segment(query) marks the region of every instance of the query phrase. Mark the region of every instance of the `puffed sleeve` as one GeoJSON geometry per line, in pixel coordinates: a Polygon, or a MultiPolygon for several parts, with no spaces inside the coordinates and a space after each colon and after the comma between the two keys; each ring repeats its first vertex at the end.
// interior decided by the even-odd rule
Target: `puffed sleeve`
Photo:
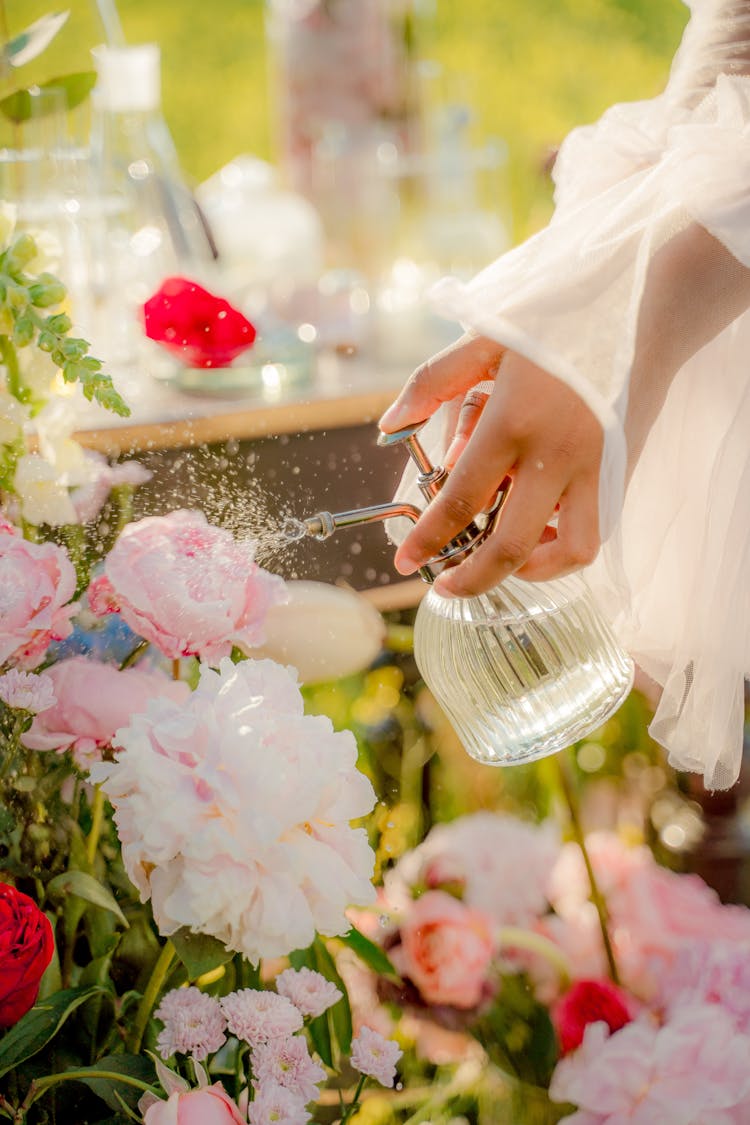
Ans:
{"type": "Polygon", "coordinates": [[[738,776],[742,752],[744,678],[750,675],[750,319],[750,197],[750,4],[750,0],[696,0],[664,94],[652,101],[611,109],[597,125],[573,133],[563,145],[557,167],[557,209],[549,226],[465,283],[446,278],[435,288],[435,302],[445,314],[521,353],[568,384],[599,418],[605,437],[600,494],[600,526],[606,543],[586,578],[627,649],[663,690],[651,730],[675,767],[702,772],[709,787],[729,787],[738,776]],[[681,308],[664,317],[658,331],[667,340],[689,323],[700,345],[694,354],[682,355],[677,372],[635,367],[658,264],[680,238],[689,245],[691,230],[705,233],[716,262],[702,258],[688,279],[680,279],[681,308]],[[640,407],[652,396],[658,405],[652,412],[640,407]]]}

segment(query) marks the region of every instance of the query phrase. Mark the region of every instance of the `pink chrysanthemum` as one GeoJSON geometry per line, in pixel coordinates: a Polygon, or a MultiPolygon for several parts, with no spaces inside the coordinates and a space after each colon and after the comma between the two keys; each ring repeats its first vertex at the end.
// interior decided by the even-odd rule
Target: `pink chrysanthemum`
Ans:
{"type": "Polygon", "coordinates": [[[0,677],[0,698],[7,706],[34,714],[42,712],[53,706],[56,701],[54,685],[50,676],[44,673],[33,674],[13,668],[0,677]]]}
{"type": "Polygon", "coordinates": [[[287,998],[265,990],[244,989],[230,993],[219,1001],[230,1033],[253,1047],[268,1040],[289,1037],[303,1026],[302,1014],[287,998]]]}
{"type": "Polygon", "coordinates": [[[191,986],[172,990],[164,996],[154,1015],[165,1024],[157,1039],[157,1047],[162,1058],[167,1059],[176,1053],[188,1054],[198,1061],[202,1061],[211,1053],[219,1049],[226,1040],[226,1021],[222,1013],[218,1000],[191,986]]]}
{"type": "Polygon", "coordinates": [[[403,1052],[394,1041],[387,1039],[369,1027],[362,1027],[359,1036],[352,1041],[351,1065],[362,1074],[375,1078],[380,1084],[386,1087],[393,1086],[396,1074],[396,1065],[403,1052]]]}
{"type": "Polygon", "coordinates": [[[306,1040],[302,1037],[290,1036],[283,1039],[274,1039],[260,1044],[253,1050],[252,1064],[255,1080],[262,1086],[268,1083],[278,1083],[306,1104],[318,1096],[318,1084],[326,1079],[326,1071],[311,1058],[306,1040]]]}
{"type": "Polygon", "coordinates": [[[278,975],[275,982],[278,993],[286,998],[305,1016],[316,1018],[338,1001],[342,995],[341,991],[321,974],[303,966],[299,971],[291,968],[285,970],[278,975]]]}
{"type": "Polygon", "coordinates": [[[311,1120],[303,1101],[289,1090],[273,1081],[257,1087],[254,1099],[248,1108],[248,1117],[249,1125],[306,1125],[311,1120]]]}

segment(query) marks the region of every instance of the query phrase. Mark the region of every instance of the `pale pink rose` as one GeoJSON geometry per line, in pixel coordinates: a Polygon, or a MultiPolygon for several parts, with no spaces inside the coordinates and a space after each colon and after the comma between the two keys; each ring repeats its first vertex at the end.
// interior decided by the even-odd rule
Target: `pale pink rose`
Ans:
{"type": "Polygon", "coordinates": [[[505,814],[481,811],[433,827],[423,842],[405,856],[387,873],[384,881],[388,904],[399,909],[405,909],[413,898],[413,889],[437,890],[443,887],[459,889],[465,904],[480,910],[499,925],[528,927],[548,910],[548,885],[551,871],[559,855],[560,845],[556,828],[550,823],[536,825],[505,814]],[[518,863],[518,855],[524,856],[524,863],[518,863]]]}
{"type": "Polygon", "coordinates": [[[380,1084],[386,1087],[393,1086],[396,1074],[396,1065],[403,1052],[396,1042],[385,1038],[377,1032],[368,1027],[363,1027],[352,1043],[351,1058],[351,1066],[362,1074],[375,1078],[380,1084]]]}
{"type": "Polygon", "coordinates": [[[235,1102],[231,1100],[219,1083],[210,1086],[184,1092],[174,1091],[167,1100],[152,1103],[146,1111],[144,1117],[144,1125],[246,1125],[246,1120],[241,1114],[235,1102]]]}
{"type": "Polygon", "coordinates": [[[373,856],[364,828],[350,824],[371,811],[375,797],[370,781],[357,769],[357,745],[350,731],[335,731],[327,717],[306,715],[298,685],[289,670],[267,661],[223,661],[218,672],[204,664],[197,687],[183,705],[162,697],[117,734],[117,760],[95,765],[91,773],[113,803],[125,869],[145,900],[150,898],[156,924],[165,936],[182,926],[212,935],[251,960],[281,956],[310,945],[317,932],[332,936],[348,931],[347,906],[371,903],[373,856]]]}
{"type": "Polygon", "coordinates": [[[231,653],[233,645],[246,650],[264,641],[264,618],[269,608],[285,599],[284,580],[258,567],[254,561],[254,543],[249,539],[238,543],[228,530],[210,526],[202,512],[179,510],[162,517],[149,517],[127,525],[105,560],[104,576],[96,581],[88,599],[94,611],[117,608],[128,625],[171,659],[193,655],[212,664],[231,653]]]}
{"type": "Polygon", "coordinates": [[[33,543],[6,531],[0,534],[0,666],[9,662],[28,669],[36,667],[41,661],[50,642],[68,636],[72,629],[70,619],[78,607],[71,602],[76,586],[75,569],[63,548],[51,543],[33,543]]]}
{"type": "Polygon", "coordinates": [[[718,1005],[684,1008],[662,1027],[642,1017],[611,1035],[605,1023],[590,1024],[586,1029],[581,1047],[558,1062],[549,1085],[553,1101],[573,1103],[579,1111],[564,1120],[571,1125],[699,1125],[742,1125],[740,1115],[750,1093],[750,1037],[737,1034],[733,1020],[718,1005]]]}
{"type": "Polygon", "coordinates": [[[495,949],[490,925],[485,915],[468,907],[445,891],[429,891],[415,901],[403,920],[400,929],[401,944],[391,951],[392,960],[400,972],[414,983],[427,1003],[449,1005],[461,1008],[473,1008],[481,1000],[495,949]]]}
{"type": "Polygon", "coordinates": [[[51,666],[44,674],[51,679],[56,699],[56,704],[35,717],[30,728],[22,737],[23,745],[33,750],[62,752],[70,749],[78,765],[85,769],[99,759],[101,748],[111,746],[116,730],[128,726],[134,716],[146,710],[150,700],[163,697],[181,705],[191,692],[186,684],[173,681],[162,672],[151,668],[133,667],[121,671],[115,666],[81,656],[74,656],[51,666]]]}

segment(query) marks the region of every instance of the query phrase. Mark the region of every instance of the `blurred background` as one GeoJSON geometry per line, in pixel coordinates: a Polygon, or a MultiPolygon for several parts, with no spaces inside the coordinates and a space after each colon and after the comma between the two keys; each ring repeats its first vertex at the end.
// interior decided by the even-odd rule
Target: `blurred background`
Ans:
{"type": "MultiPolygon", "coordinates": [[[[417,0],[412,31],[422,63],[427,97],[467,108],[471,143],[478,148],[493,139],[507,146],[509,207],[514,239],[521,238],[544,223],[550,211],[550,190],[545,172],[551,152],[572,126],[592,121],[612,102],[650,97],[662,89],[689,10],[678,0],[463,0],[417,0]]],[[[206,179],[241,152],[274,161],[278,156],[274,94],[274,60],[267,36],[267,8],[262,0],[120,0],[118,10],[127,43],[158,42],[162,53],[163,108],[186,174],[195,184],[206,179]]],[[[90,48],[104,39],[102,23],[94,0],[73,0],[69,21],[43,56],[25,70],[25,82],[91,66],[90,48]]],[[[47,0],[6,0],[7,19],[11,35],[50,9],[47,0]]]]}
{"type": "MultiPolygon", "coordinates": [[[[103,93],[80,104],[71,127],[84,145],[97,111],[110,131],[128,116],[159,117],[162,166],[155,186],[169,185],[169,207],[178,205],[177,178],[196,196],[219,245],[218,266],[188,223],[179,227],[181,258],[168,258],[174,215],[139,214],[141,204],[161,205],[164,194],[146,195],[135,149],[125,163],[138,191],[128,203],[119,186],[60,186],[43,198],[78,224],[69,264],[81,263],[86,234],[94,251],[121,241],[137,249],[138,276],[113,277],[105,256],[92,252],[78,290],[80,308],[102,319],[101,357],[143,372],[140,354],[114,355],[126,290],[134,310],[175,267],[215,283],[258,324],[267,349],[257,362],[260,374],[300,371],[296,389],[304,396],[315,377],[315,362],[326,349],[376,360],[379,376],[390,359],[400,379],[440,341],[413,310],[429,282],[440,272],[470,273],[545,224],[552,211],[551,167],[557,147],[572,127],[591,122],[617,101],[647,99],[662,91],[689,12],[680,0],[266,0],[120,0],[118,5],[73,0],[67,21],[43,54],[23,66],[24,86],[92,68],[92,47],[158,44],[162,99],[138,99],[155,75],[145,55],[139,78],[105,64],[99,75],[103,93]],[[357,337],[357,314],[376,307],[388,330],[375,339],[357,337]],[[346,294],[346,323],[336,318],[336,293],[346,294]]],[[[367,672],[309,689],[309,705],[354,730],[384,803],[381,861],[386,864],[423,837],[430,824],[476,808],[507,806],[542,819],[560,797],[555,763],[492,772],[470,762],[419,679],[412,659],[410,612],[388,614],[384,653],[367,672]]],[[[750,901],[750,809],[745,785],[729,794],[707,795],[696,778],[675,777],[648,736],[649,698],[637,691],[613,719],[572,751],[587,824],[646,840],[672,865],[698,870],[729,900],[750,901]]],[[[0,0],[6,40],[49,11],[48,0],[0,0]]],[[[18,129],[4,119],[0,144],[19,147],[18,129]]],[[[104,145],[93,171],[107,174],[116,164],[104,145]]],[[[349,487],[346,473],[333,457],[331,472],[349,487]]],[[[286,464],[290,449],[266,435],[286,464]]],[[[280,394],[278,381],[258,392],[280,394]]],[[[220,486],[229,479],[221,460],[220,486]]]]}

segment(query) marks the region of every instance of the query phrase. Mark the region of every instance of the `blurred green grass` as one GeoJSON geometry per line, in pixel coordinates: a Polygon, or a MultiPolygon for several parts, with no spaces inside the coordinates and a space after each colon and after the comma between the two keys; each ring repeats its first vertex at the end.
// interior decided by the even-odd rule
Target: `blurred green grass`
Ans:
{"type": "MultiPolygon", "coordinates": [[[[434,18],[421,22],[421,53],[439,63],[447,96],[467,101],[475,112],[475,137],[502,137],[508,146],[510,195],[517,237],[543,224],[550,210],[550,191],[542,171],[547,155],[573,126],[593,120],[611,103],[650,97],[661,91],[688,12],[679,0],[433,0],[434,18]]],[[[201,181],[241,151],[274,159],[269,69],[264,32],[264,0],[121,0],[119,10],[127,42],[157,41],[162,47],[164,110],[188,177],[201,181]]],[[[103,39],[95,3],[73,0],[69,22],[43,58],[20,72],[25,82],[89,66],[89,49],[103,39]]],[[[5,0],[11,34],[50,8],[50,0],[5,0]]]]}

